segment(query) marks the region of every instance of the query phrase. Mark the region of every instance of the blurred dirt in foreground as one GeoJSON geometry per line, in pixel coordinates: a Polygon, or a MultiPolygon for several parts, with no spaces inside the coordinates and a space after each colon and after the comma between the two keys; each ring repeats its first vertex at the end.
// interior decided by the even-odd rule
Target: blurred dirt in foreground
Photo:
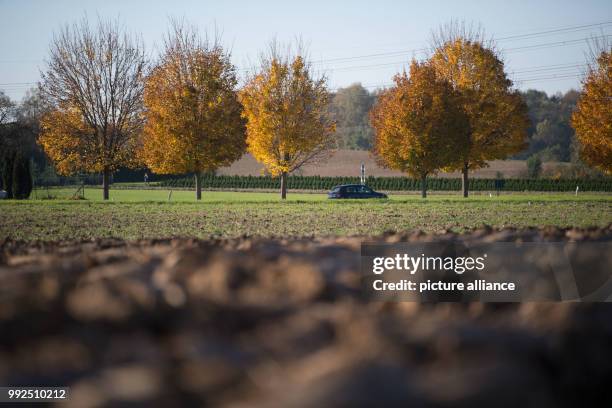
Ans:
{"type": "MultiPolygon", "coordinates": [[[[360,242],[366,237],[303,239],[240,239],[213,241],[178,239],[130,242],[115,240],[49,243],[0,242],[0,386],[71,386],[72,398],[66,405],[80,407],[130,404],[143,407],[176,405],[258,407],[419,406],[595,406],[612,380],[612,305],[571,303],[473,304],[442,303],[436,304],[370,302],[360,288],[360,242]]],[[[612,227],[601,229],[479,229],[460,236],[453,234],[394,233],[367,239],[387,242],[461,239],[475,242],[561,240],[612,240],[612,227]]]]}

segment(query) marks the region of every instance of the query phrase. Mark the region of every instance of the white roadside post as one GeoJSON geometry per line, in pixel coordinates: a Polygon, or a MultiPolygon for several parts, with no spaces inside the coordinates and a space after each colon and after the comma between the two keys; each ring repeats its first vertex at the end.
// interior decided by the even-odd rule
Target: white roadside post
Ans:
{"type": "Polygon", "coordinates": [[[360,177],[361,185],[365,185],[366,178],[365,177],[365,165],[362,161],[360,168],[360,177]]]}

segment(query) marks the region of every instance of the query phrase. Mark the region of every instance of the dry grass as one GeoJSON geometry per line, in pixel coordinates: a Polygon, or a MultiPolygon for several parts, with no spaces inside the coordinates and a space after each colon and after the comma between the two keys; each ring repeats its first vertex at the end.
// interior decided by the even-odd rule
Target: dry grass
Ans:
{"type": "MultiPolygon", "coordinates": [[[[398,171],[383,168],[377,165],[374,159],[368,151],[344,150],[338,150],[332,157],[324,162],[307,165],[298,174],[309,176],[313,175],[326,176],[358,176],[361,162],[365,163],[367,175],[378,176],[402,176],[403,174],[398,171]]],[[[489,162],[489,167],[472,172],[471,176],[477,178],[495,178],[498,171],[502,172],[505,178],[524,177],[526,173],[526,163],[522,160],[497,160],[489,162]]],[[[219,174],[226,175],[251,175],[256,176],[264,174],[263,165],[258,162],[249,154],[245,154],[240,160],[228,167],[220,169],[219,174]]],[[[440,173],[437,177],[460,177],[460,172],[440,173]]],[[[556,167],[560,163],[550,162],[544,164],[544,171],[556,167]]]]}

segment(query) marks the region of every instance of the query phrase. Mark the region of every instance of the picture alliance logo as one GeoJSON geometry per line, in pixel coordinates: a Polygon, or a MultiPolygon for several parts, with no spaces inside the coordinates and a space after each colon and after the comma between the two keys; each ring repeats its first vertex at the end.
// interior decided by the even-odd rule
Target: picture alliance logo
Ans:
{"type": "Polygon", "coordinates": [[[372,272],[378,275],[390,270],[404,270],[412,275],[419,271],[452,271],[458,274],[462,274],[467,271],[482,271],[485,267],[485,262],[488,254],[483,254],[483,256],[475,257],[426,256],[422,254],[419,256],[411,256],[407,254],[396,254],[395,256],[389,257],[377,257],[373,258],[373,265],[372,272]]]}

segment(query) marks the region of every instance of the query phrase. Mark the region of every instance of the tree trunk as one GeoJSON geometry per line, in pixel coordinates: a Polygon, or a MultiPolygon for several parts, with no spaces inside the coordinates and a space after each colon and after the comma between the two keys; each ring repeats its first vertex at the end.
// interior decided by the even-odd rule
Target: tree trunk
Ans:
{"type": "Polygon", "coordinates": [[[426,180],[427,175],[426,174],[421,176],[421,190],[422,198],[426,198],[427,196],[427,178],[426,180]]]}
{"type": "Polygon", "coordinates": [[[196,172],[195,174],[196,194],[196,200],[201,200],[202,184],[201,186],[202,179],[201,181],[201,176],[200,172],[196,172]]]}
{"type": "Polygon", "coordinates": [[[462,185],[463,197],[466,198],[468,197],[468,190],[469,186],[468,177],[468,162],[464,162],[464,165],[462,171],[462,185]]]}
{"type": "Polygon", "coordinates": [[[103,172],[103,200],[108,200],[109,198],[109,191],[110,177],[111,173],[109,169],[105,168],[103,172]]]}
{"type": "Polygon", "coordinates": [[[281,199],[284,200],[286,199],[287,181],[287,174],[288,173],[285,172],[281,173],[281,199]]]}

